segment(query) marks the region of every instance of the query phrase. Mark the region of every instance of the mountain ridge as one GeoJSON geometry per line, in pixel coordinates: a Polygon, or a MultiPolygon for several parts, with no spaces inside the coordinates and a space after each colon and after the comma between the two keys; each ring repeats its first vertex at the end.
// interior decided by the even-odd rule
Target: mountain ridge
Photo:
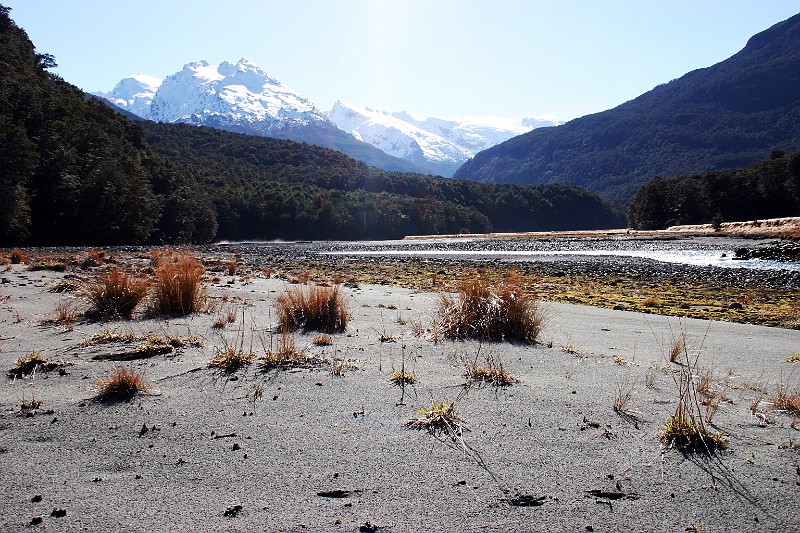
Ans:
{"type": "Polygon", "coordinates": [[[800,78],[800,15],[796,15],[752,37],[742,50],[720,63],[690,72],[609,110],[576,119],[555,128],[538,129],[481,152],[455,172],[454,177],[479,181],[536,184],[556,182],[584,187],[608,199],[626,203],[641,185],[654,176],[669,176],[741,166],[763,159],[773,150],[792,152],[800,148],[800,93],[797,89],[800,78]]]}

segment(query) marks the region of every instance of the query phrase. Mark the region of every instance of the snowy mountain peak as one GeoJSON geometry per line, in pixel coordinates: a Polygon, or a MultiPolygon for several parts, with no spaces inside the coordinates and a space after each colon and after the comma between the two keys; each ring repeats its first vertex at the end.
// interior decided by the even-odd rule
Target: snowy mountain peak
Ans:
{"type": "Polygon", "coordinates": [[[185,122],[233,128],[245,124],[251,127],[256,126],[262,135],[274,129],[289,126],[305,125],[326,120],[324,115],[316,109],[311,101],[299,95],[268,74],[249,60],[242,58],[237,63],[223,62],[215,66],[204,60],[187,64],[182,70],[166,78],[153,98],[149,113],[146,118],[164,122],[185,122]]]}
{"type": "Polygon", "coordinates": [[[122,79],[109,93],[98,92],[92,93],[110,101],[119,107],[142,117],[146,116],[153,98],[158,88],[161,84],[163,80],[144,74],[134,74],[122,79]]]}
{"type": "Polygon", "coordinates": [[[444,175],[449,175],[465,161],[472,156],[471,152],[444,138],[418,127],[391,114],[337,101],[327,116],[335,125],[358,139],[373,145],[387,153],[444,175]]]}
{"type": "Polygon", "coordinates": [[[341,129],[375,146],[392,155],[405,159],[442,175],[449,176],[462,164],[480,151],[527,132],[536,127],[558,125],[551,121],[535,119],[511,119],[503,117],[430,117],[410,114],[404,111],[391,113],[337,101],[333,108],[328,114],[328,118],[341,129]]]}

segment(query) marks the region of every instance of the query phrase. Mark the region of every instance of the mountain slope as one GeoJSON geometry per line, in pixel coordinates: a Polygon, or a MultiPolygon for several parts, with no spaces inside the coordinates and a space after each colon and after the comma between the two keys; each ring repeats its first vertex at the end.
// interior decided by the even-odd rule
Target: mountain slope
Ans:
{"type": "Polygon", "coordinates": [[[142,74],[135,74],[122,79],[109,93],[97,92],[91,94],[106,99],[121,109],[143,118],[147,115],[153,98],[162,82],[160,79],[150,76],[142,74]]]}
{"type": "Polygon", "coordinates": [[[376,147],[390,155],[406,160],[440,175],[451,176],[456,169],[473,155],[469,150],[390,114],[339,102],[337,102],[328,114],[329,119],[339,128],[355,137],[376,147]]]}
{"type": "Polygon", "coordinates": [[[126,78],[110,93],[102,95],[124,109],[133,110],[142,117],[158,122],[183,123],[208,126],[228,131],[306,142],[340,151],[371,165],[388,170],[416,172],[424,169],[409,162],[390,156],[378,149],[340,130],[308,99],[301,96],[244,58],[235,63],[224,62],[214,66],[205,61],[190,63],[161,82],[148,103],[147,96],[155,83],[145,86],[139,76],[126,78]]]}
{"type": "Polygon", "coordinates": [[[341,129],[391,155],[404,159],[435,173],[448,177],[452,176],[455,170],[480,151],[538,127],[554,126],[559,123],[545,119],[525,119],[518,122],[498,117],[470,117],[466,118],[422,117],[403,112],[391,113],[356,106],[338,101],[328,114],[329,119],[341,129]]]}
{"type": "Polygon", "coordinates": [[[56,65],[51,55],[37,54],[27,34],[10,20],[8,7],[0,6],[0,167],[0,246],[29,244],[46,245],[75,244],[137,244],[147,242],[202,242],[212,239],[217,227],[213,207],[204,191],[198,188],[191,177],[148,148],[141,129],[97,99],[88,97],[81,91],[46,70],[56,65]]]}
{"type": "Polygon", "coordinates": [[[800,14],[750,38],[743,50],[726,60],[711,67],[694,71],[608,111],[576,119],[556,128],[538,129],[481,152],[457,171],[454,177],[485,182],[540,183],[554,182],[582,186],[607,198],[627,202],[642,184],[655,175],[667,176],[739,166],[763,159],[773,150],[795,152],[800,146],[800,14]]]}

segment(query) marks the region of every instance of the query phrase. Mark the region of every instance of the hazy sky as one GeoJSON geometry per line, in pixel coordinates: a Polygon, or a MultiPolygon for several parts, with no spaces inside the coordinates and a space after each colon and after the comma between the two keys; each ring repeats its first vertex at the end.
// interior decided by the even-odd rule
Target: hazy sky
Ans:
{"type": "Polygon", "coordinates": [[[138,72],[162,78],[181,69],[183,64],[204,59],[214,64],[246,57],[327,112],[337,99],[381,110],[452,116],[496,115],[514,117],[549,116],[564,120],[611,108],[690,71],[717,63],[742,49],[750,36],[800,12],[799,0],[156,0],[0,0],[0,4],[12,7],[11,18],[26,31],[40,53],[53,53],[59,66],[54,72],[87,91],[108,91],[124,76],[138,72]]]}

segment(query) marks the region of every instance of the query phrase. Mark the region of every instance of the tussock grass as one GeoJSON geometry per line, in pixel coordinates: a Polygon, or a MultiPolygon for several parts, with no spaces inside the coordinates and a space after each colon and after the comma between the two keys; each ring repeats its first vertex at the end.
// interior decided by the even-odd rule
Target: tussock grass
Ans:
{"type": "Polygon", "coordinates": [[[797,391],[790,392],[786,386],[779,386],[776,396],[772,402],[774,408],[792,413],[796,416],[800,415],[800,396],[797,391]]]}
{"type": "Polygon", "coordinates": [[[397,385],[411,384],[412,385],[417,382],[417,377],[415,373],[413,373],[401,370],[395,370],[390,377],[389,381],[397,385]]]}
{"type": "Polygon", "coordinates": [[[13,248],[9,253],[9,259],[12,264],[23,264],[26,260],[26,256],[24,252],[17,248],[13,248]]]}
{"type": "Polygon", "coordinates": [[[149,387],[146,383],[142,374],[137,373],[125,366],[120,366],[113,369],[110,374],[96,381],[97,393],[94,399],[107,402],[130,401],[137,393],[149,392],[149,387]]]}
{"type": "Polygon", "coordinates": [[[429,406],[423,405],[413,410],[419,415],[407,422],[406,427],[411,429],[424,430],[435,436],[439,437],[443,435],[453,440],[460,438],[463,433],[464,425],[463,421],[456,411],[456,403],[440,402],[433,400],[429,406]]]}
{"type": "Polygon", "coordinates": [[[33,373],[38,367],[50,364],[50,361],[41,354],[36,352],[32,352],[17,359],[15,363],[7,372],[10,377],[15,377],[19,378],[33,373]]]}
{"type": "Polygon", "coordinates": [[[334,344],[331,338],[326,336],[316,336],[312,339],[311,344],[317,346],[330,346],[334,344]]]}
{"type": "Polygon", "coordinates": [[[699,397],[698,384],[703,391],[702,381],[697,370],[697,357],[692,361],[689,356],[685,341],[683,334],[679,340],[673,343],[670,353],[670,360],[675,362],[681,354],[685,360],[677,374],[673,376],[678,390],[678,402],[674,413],[670,418],[658,437],[661,442],[685,453],[698,453],[711,454],[728,447],[728,442],[722,433],[709,430],[706,426],[704,418],[709,422],[716,411],[716,405],[711,413],[707,408],[704,414],[701,402],[699,397]],[[676,344],[681,349],[676,349],[676,344]]]}
{"type": "Polygon", "coordinates": [[[513,275],[495,285],[480,279],[463,283],[455,297],[448,293],[440,293],[438,326],[445,338],[454,339],[473,339],[501,341],[535,342],[538,338],[544,323],[544,315],[537,300],[524,290],[523,278],[517,275],[513,275]]]}
{"type": "Polygon", "coordinates": [[[228,373],[233,373],[242,368],[251,364],[255,358],[255,354],[251,352],[232,346],[228,346],[218,351],[217,351],[214,357],[208,364],[209,367],[214,367],[228,373]]]}
{"type": "Polygon", "coordinates": [[[258,364],[260,369],[265,372],[278,368],[287,368],[295,366],[302,366],[310,363],[310,358],[305,354],[296,349],[294,334],[289,331],[283,331],[280,336],[275,350],[269,349],[265,347],[265,355],[258,359],[258,364]]]}
{"type": "Polygon", "coordinates": [[[148,280],[135,277],[129,273],[123,272],[115,267],[98,276],[95,280],[87,283],[82,287],[81,292],[89,301],[90,307],[86,314],[90,316],[105,319],[130,318],[136,308],[147,295],[150,284],[148,280]]]}
{"type": "Polygon", "coordinates": [[[788,362],[800,362],[800,353],[795,353],[787,357],[785,361],[788,362]]]}
{"type": "Polygon", "coordinates": [[[346,329],[349,318],[349,311],[339,287],[330,287],[310,286],[307,291],[301,286],[288,287],[276,300],[280,331],[294,331],[298,329],[319,331],[325,333],[341,332],[346,329]]]}
{"type": "Polygon", "coordinates": [[[635,390],[635,382],[631,379],[627,378],[617,383],[617,391],[614,399],[613,406],[614,412],[622,414],[625,413],[635,390]]]}
{"type": "Polygon", "coordinates": [[[464,369],[462,375],[467,379],[474,382],[482,382],[489,383],[496,386],[507,386],[519,382],[518,378],[511,372],[505,369],[500,357],[492,354],[488,354],[481,358],[481,350],[480,348],[472,361],[467,361],[464,369]]]}
{"type": "Polygon", "coordinates": [[[176,254],[166,253],[156,257],[154,261],[157,265],[155,273],[156,277],[153,302],[153,311],[159,314],[184,316],[202,311],[207,299],[207,290],[201,285],[204,269],[200,261],[188,252],[181,252],[176,254]]]}

